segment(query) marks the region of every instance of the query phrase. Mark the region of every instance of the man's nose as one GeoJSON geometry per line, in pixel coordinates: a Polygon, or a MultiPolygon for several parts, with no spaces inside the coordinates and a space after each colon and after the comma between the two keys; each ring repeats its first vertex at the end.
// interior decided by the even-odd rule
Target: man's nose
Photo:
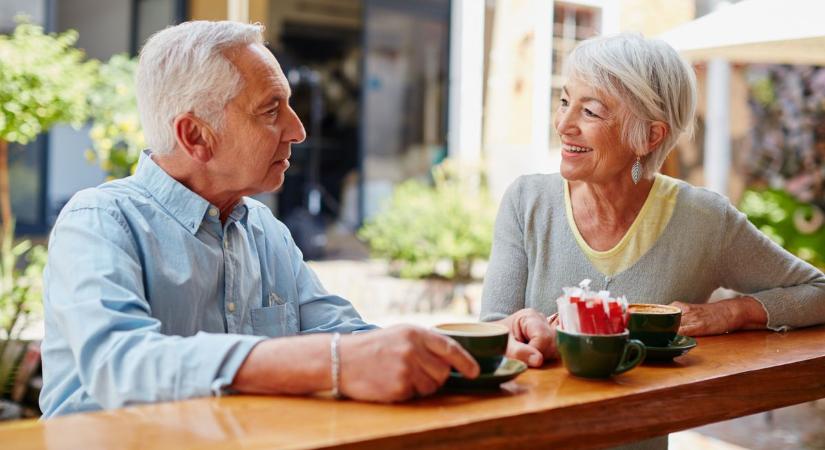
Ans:
{"type": "Polygon", "coordinates": [[[300,119],[292,108],[289,106],[287,120],[289,121],[286,125],[285,130],[283,135],[283,139],[291,143],[298,144],[302,142],[306,139],[306,131],[300,119]]]}

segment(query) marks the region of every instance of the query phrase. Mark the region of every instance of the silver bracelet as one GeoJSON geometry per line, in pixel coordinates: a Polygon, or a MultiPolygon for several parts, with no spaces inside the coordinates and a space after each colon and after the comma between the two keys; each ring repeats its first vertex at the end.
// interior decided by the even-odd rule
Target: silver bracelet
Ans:
{"type": "Polygon", "coordinates": [[[340,390],[340,350],[339,352],[340,333],[337,332],[332,335],[330,346],[331,360],[332,395],[334,398],[338,399],[342,397],[340,390]]]}

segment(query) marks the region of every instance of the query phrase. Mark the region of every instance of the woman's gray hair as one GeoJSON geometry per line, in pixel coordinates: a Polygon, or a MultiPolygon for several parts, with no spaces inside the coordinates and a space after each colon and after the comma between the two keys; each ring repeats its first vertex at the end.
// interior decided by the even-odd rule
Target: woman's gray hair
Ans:
{"type": "Polygon", "coordinates": [[[214,22],[204,21],[192,21],[169,27],[156,33],[149,38],[141,51],[136,76],[136,95],[145,138],[152,151],[159,154],[170,153],[176,144],[172,121],[180,114],[191,112],[217,130],[222,127],[224,106],[241,90],[243,80],[237,69],[222,53],[226,49],[237,46],[263,42],[263,26],[227,21],[214,22]]]}
{"type": "Polygon", "coordinates": [[[696,78],[693,69],[674,49],[662,40],[645,38],[639,34],[623,33],[617,35],[593,38],[581,42],[568,57],[566,70],[568,76],[582,81],[618,100],[626,109],[626,116],[622,123],[622,134],[624,141],[638,156],[645,155],[649,134],[649,127],[652,121],[662,121],[668,125],[668,134],[662,142],[648,157],[643,159],[643,176],[649,178],[659,170],[682,133],[692,134],[697,100],[696,78]]]}

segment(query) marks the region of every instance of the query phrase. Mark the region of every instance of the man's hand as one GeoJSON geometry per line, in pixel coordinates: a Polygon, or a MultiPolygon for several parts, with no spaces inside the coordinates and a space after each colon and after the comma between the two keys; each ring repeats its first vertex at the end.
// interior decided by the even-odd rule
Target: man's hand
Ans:
{"type": "Polygon", "coordinates": [[[533,309],[528,308],[521,310],[498,322],[507,326],[510,330],[510,339],[507,350],[507,357],[520,360],[526,363],[531,367],[540,367],[546,359],[552,359],[558,356],[556,345],[556,333],[557,317],[553,316],[549,319],[539,312],[533,309]]]}
{"type": "Polygon", "coordinates": [[[450,338],[422,328],[403,325],[382,330],[342,337],[340,343],[341,378],[340,383],[341,393],[352,399],[382,402],[392,402],[406,400],[416,395],[423,396],[432,394],[446,381],[452,367],[468,378],[476,378],[479,373],[479,365],[460,345],[450,338]]]}
{"type": "Polygon", "coordinates": [[[738,297],[710,303],[702,304],[689,304],[675,301],[671,305],[678,307],[682,310],[681,324],[678,333],[685,336],[695,336],[716,335],[743,329],[752,329],[765,328],[767,321],[767,313],[759,302],[751,297],[738,297]]]}

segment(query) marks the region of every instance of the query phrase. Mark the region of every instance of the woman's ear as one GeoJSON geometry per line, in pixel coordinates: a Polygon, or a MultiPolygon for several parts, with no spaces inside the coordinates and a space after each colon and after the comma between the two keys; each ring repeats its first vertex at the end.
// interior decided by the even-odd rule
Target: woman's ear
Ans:
{"type": "Polygon", "coordinates": [[[648,142],[648,146],[647,148],[648,152],[652,151],[660,146],[669,133],[669,129],[666,123],[661,121],[654,121],[649,125],[648,142]]]}
{"type": "Polygon", "coordinates": [[[212,157],[214,152],[215,136],[213,131],[209,125],[191,113],[184,113],[175,118],[173,124],[173,129],[178,146],[182,149],[193,159],[202,163],[207,163],[212,157]]]}

